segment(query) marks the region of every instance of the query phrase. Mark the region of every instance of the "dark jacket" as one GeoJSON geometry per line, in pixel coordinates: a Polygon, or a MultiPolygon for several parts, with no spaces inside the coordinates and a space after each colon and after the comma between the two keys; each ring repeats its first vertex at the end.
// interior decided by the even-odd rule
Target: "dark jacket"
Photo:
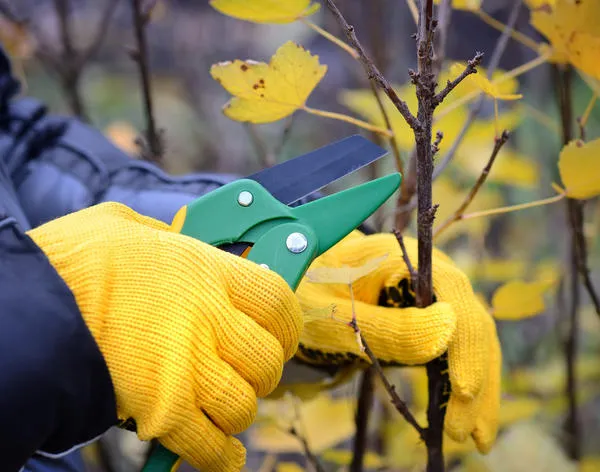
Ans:
{"type": "Polygon", "coordinates": [[[57,472],[74,471],[78,460],[50,460],[99,436],[115,423],[115,401],[110,376],[102,356],[83,320],[71,292],[39,248],[25,233],[29,229],[65,214],[105,201],[119,201],[143,214],[169,222],[180,207],[195,198],[232,180],[234,176],[202,174],[174,177],[167,175],[151,164],[132,159],[115,147],[96,130],[75,119],[50,115],[40,101],[19,97],[19,85],[12,75],[8,59],[0,49],[0,427],[0,471],[18,471],[29,458],[26,471],[52,470],[57,472]]]}

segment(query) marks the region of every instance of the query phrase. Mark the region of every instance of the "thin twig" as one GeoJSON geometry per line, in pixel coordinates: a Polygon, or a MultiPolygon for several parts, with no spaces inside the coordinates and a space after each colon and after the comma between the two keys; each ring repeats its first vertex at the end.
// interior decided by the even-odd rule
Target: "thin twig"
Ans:
{"type": "Polygon", "coordinates": [[[416,130],[421,129],[421,124],[417,118],[411,113],[406,102],[400,99],[389,83],[379,71],[373,62],[368,56],[356,35],[353,26],[349,25],[333,1],[334,0],[326,0],[329,9],[337,19],[351,44],[359,52],[359,59],[370,79],[375,81],[385,92],[409,125],[416,130]]]}
{"type": "Polygon", "coordinates": [[[400,173],[404,173],[404,165],[401,157],[399,148],[397,140],[392,128],[390,119],[388,115],[378,91],[377,87],[371,79],[369,82],[373,93],[383,117],[386,128],[392,131],[392,135],[389,139],[391,148],[395,159],[397,171],[400,173]]]}
{"type": "Polygon", "coordinates": [[[384,372],[379,361],[370,348],[358,326],[355,317],[349,324],[358,336],[363,347],[373,366],[383,384],[385,389],[389,395],[392,403],[396,409],[403,417],[417,432],[422,440],[425,441],[426,430],[420,425],[409,409],[405,402],[401,399],[396,391],[395,386],[390,383],[384,372]]]}
{"type": "Polygon", "coordinates": [[[304,453],[309,461],[313,466],[317,472],[325,472],[325,470],[317,457],[312,451],[306,439],[303,435],[299,434],[295,427],[292,426],[288,431],[291,435],[295,437],[301,442],[303,449],[304,453]]]}
{"type": "Polygon", "coordinates": [[[498,154],[504,144],[508,141],[509,137],[508,131],[504,130],[499,138],[496,138],[493,149],[487,163],[476,182],[469,192],[465,199],[455,212],[438,227],[434,232],[433,236],[434,238],[447,228],[453,223],[461,219],[462,216],[475,197],[478,192],[486,180],[498,154]]]}
{"type": "MultiPolygon", "coordinates": [[[[576,367],[578,346],[578,338],[577,333],[578,329],[580,296],[579,289],[579,253],[577,233],[580,225],[584,224],[580,204],[577,200],[567,199],[567,214],[570,225],[570,263],[571,299],[568,332],[564,347],[567,377],[565,387],[568,405],[568,414],[564,425],[567,456],[578,462],[581,456],[581,430],[578,416],[576,367]]],[[[563,145],[568,144],[572,138],[573,111],[571,94],[572,76],[572,68],[568,65],[561,69],[557,66],[553,67],[562,126],[562,137],[563,145]]]]}
{"type": "Polygon", "coordinates": [[[153,102],[151,90],[148,53],[147,49],[146,34],[147,16],[142,9],[142,0],[131,0],[134,27],[137,46],[136,50],[131,52],[131,56],[138,65],[142,90],[146,122],[146,131],[145,142],[141,143],[142,153],[144,158],[151,161],[160,162],[164,151],[161,133],[157,130],[154,114],[153,102]]]}
{"type": "Polygon", "coordinates": [[[401,249],[403,260],[407,267],[411,279],[411,283],[413,288],[416,286],[417,278],[417,273],[414,268],[410,260],[401,232],[394,228],[393,232],[398,242],[401,249]]]}
{"type": "Polygon", "coordinates": [[[273,152],[275,159],[280,155],[291,133],[292,126],[294,121],[295,114],[293,114],[288,117],[285,125],[280,139],[273,152]]]}
{"type": "Polygon", "coordinates": [[[275,159],[273,154],[269,152],[267,144],[264,141],[262,137],[257,131],[253,123],[244,123],[244,126],[247,131],[251,141],[255,149],[257,155],[263,167],[272,167],[275,163],[275,159]]]}
{"type": "Polygon", "coordinates": [[[90,60],[93,57],[97,54],[107,34],[111,19],[115,11],[119,0],[110,0],[107,4],[101,16],[96,29],[96,33],[93,35],[93,39],[90,43],[87,49],[80,54],[79,61],[80,67],[84,67],[90,60]]]}
{"type": "Polygon", "coordinates": [[[481,62],[484,54],[480,52],[477,52],[474,57],[474,58],[468,61],[467,65],[461,74],[457,78],[451,81],[448,79],[446,87],[436,94],[433,100],[434,106],[437,106],[442,103],[446,96],[469,75],[477,73],[477,68],[481,62]]]}
{"type": "Polygon", "coordinates": [[[361,380],[360,392],[358,398],[355,419],[355,429],[356,433],[354,438],[352,459],[349,468],[350,472],[362,472],[363,468],[364,458],[367,450],[368,436],[368,427],[369,419],[374,397],[374,370],[371,366],[363,372],[361,380]]]}

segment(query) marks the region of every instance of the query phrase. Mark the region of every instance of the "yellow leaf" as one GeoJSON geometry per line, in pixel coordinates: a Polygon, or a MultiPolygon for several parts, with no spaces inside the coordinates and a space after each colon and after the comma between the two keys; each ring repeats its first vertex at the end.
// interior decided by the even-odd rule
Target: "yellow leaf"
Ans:
{"type": "MultiPolygon", "coordinates": [[[[577,51],[582,52],[587,45],[588,49],[595,41],[591,37],[598,38],[597,20],[600,16],[600,3],[596,0],[557,0],[553,2],[548,2],[531,11],[531,24],[550,41],[553,50],[553,54],[550,60],[553,62],[564,63],[570,62],[579,67],[574,61],[577,51]],[[578,36],[588,34],[587,39],[578,36]]],[[[596,61],[591,55],[582,63],[593,66],[596,61]]]]}
{"type": "Polygon", "coordinates": [[[1,15],[0,16],[0,43],[8,55],[13,59],[28,59],[32,54],[35,47],[35,42],[33,37],[30,33],[25,24],[18,24],[1,15]]]}
{"type": "MultiPolygon", "coordinates": [[[[464,105],[457,106],[456,102],[479,90],[475,87],[463,81],[448,96],[437,109],[434,118],[434,132],[442,131],[444,136],[440,146],[440,155],[446,152],[460,133],[469,113],[468,108],[464,105]]],[[[342,90],[337,99],[345,106],[373,124],[382,127],[386,125],[378,104],[370,89],[361,89],[357,90],[342,90]]],[[[407,151],[411,151],[415,144],[413,132],[395,106],[386,96],[382,96],[383,105],[390,119],[390,124],[400,148],[407,151]]],[[[492,142],[495,135],[495,128],[494,119],[477,119],[469,129],[459,149],[467,148],[474,142],[492,142]]],[[[406,102],[410,110],[415,114],[418,106],[414,85],[410,84],[392,85],[399,97],[406,102]]],[[[521,114],[518,110],[500,111],[498,126],[504,129],[510,130],[517,126],[522,118],[521,114]]],[[[518,89],[518,81],[513,78],[498,84],[499,90],[504,94],[511,94],[518,89]]],[[[443,70],[439,79],[441,86],[455,77],[449,70],[443,70]]],[[[500,77],[505,72],[497,71],[491,78],[500,77]]],[[[485,74],[485,69],[480,68],[478,73],[485,74]]]]}
{"type": "MultiPolygon", "coordinates": [[[[462,188],[457,186],[455,182],[448,176],[443,174],[433,183],[433,201],[440,205],[436,214],[436,222],[442,223],[452,215],[464,200],[469,191],[467,187],[462,188]]],[[[436,239],[436,244],[443,244],[460,235],[467,234],[473,237],[480,237],[485,234],[490,224],[490,220],[486,218],[473,218],[475,219],[457,222],[441,233],[436,239]]],[[[477,194],[469,207],[468,212],[479,211],[500,206],[502,205],[502,198],[498,192],[487,187],[483,187],[477,194]]]]}
{"type": "Polygon", "coordinates": [[[306,277],[310,282],[326,284],[352,284],[357,280],[375,271],[388,256],[387,254],[367,261],[364,265],[357,267],[343,266],[338,268],[330,267],[320,267],[307,271],[306,277]]]}
{"type": "Polygon", "coordinates": [[[520,397],[522,398],[502,399],[500,407],[499,425],[501,428],[526,419],[530,418],[543,409],[540,400],[526,397],[520,397]]]}
{"type": "Polygon", "coordinates": [[[276,467],[276,471],[279,472],[304,472],[305,469],[298,464],[293,462],[279,462],[276,467]]]}
{"type": "Polygon", "coordinates": [[[580,465],[579,472],[596,472],[600,470],[600,456],[596,455],[597,456],[590,456],[582,458],[580,465]]]}
{"type": "MultiPolygon", "coordinates": [[[[321,456],[324,460],[339,465],[347,466],[351,463],[353,455],[353,451],[340,449],[331,449],[323,452],[321,456]]],[[[363,463],[365,468],[369,469],[385,467],[384,459],[376,453],[370,451],[366,451],[363,463]]]]}
{"type": "Polygon", "coordinates": [[[511,281],[498,288],[492,298],[492,303],[494,318],[502,320],[516,320],[528,318],[536,315],[542,312],[545,307],[543,296],[548,287],[546,283],[536,282],[511,281]]]}
{"type": "Polygon", "coordinates": [[[135,142],[138,135],[137,130],[132,125],[127,122],[121,121],[116,121],[109,124],[104,130],[104,134],[118,147],[125,152],[133,156],[137,154],[138,148],[135,142]]]}
{"type": "Polygon", "coordinates": [[[600,167],[600,138],[586,143],[579,140],[572,141],[563,148],[560,154],[558,164],[560,176],[569,196],[578,199],[587,199],[595,196],[600,195],[600,179],[598,175],[598,170],[600,167]]]}
{"type": "MultiPolygon", "coordinates": [[[[536,188],[539,182],[539,166],[532,159],[517,152],[507,147],[503,147],[498,154],[486,181],[498,183],[524,188],[536,188]]],[[[491,142],[486,143],[482,141],[481,143],[473,143],[469,146],[463,147],[456,157],[452,166],[477,179],[488,162],[493,146],[491,142]]]]}
{"type": "MultiPolygon", "coordinates": [[[[474,74],[471,74],[464,79],[464,82],[481,90],[488,95],[495,99],[504,100],[517,100],[522,98],[522,94],[506,93],[501,90],[498,85],[490,81],[485,75],[479,71],[474,74]]],[[[456,63],[451,66],[451,72],[456,79],[463,71],[465,69],[463,64],[456,63]]]]}
{"type": "Polygon", "coordinates": [[[313,14],[320,9],[320,5],[309,0],[211,0],[210,3],[212,7],[224,14],[235,18],[256,23],[274,23],[281,24],[290,23],[313,14]]]}
{"type": "MultiPolygon", "coordinates": [[[[482,0],[451,0],[451,4],[452,8],[459,10],[465,10],[469,11],[478,10],[481,6],[482,0]]],[[[434,4],[440,4],[442,0],[434,0],[434,4]]]]}
{"type": "Polygon", "coordinates": [[[265,123],[276,121],[286,117],[303,107],[310,94],[326,73],[328,66],[319,64],[318,56],[314,56],[301,46],[289,40],[278,49],[269,64],[249,60],[245,61],[238,60],[216,64],[211,67],[211,75],[217,81],[230,93],[235,96],[224,106],[224,114],[231,119],[244,122],[265,123]]]}
{"type": "MultiPolygon", "coordinates": [[[[301,403],[299,409],[299,419],[294,419],[292,423],[296,429],[307,441],[312,452],[318,454],[337,445],[351,437],[355,432],[354,417],[354,398],[332,398],[326,394],[322,394],[314,399],[301,403]]],[[[269,424],[258,424],[249,433],[251,447],[258,450],[276,453],[296,452],[300,454],[303,450],[298,439],[290,434],[286,434],[282,428],[269,424]]],[[[281,415],[280,405],[266,405],[273,409],[272,414],[277,416],[281,415]]],[[[277,401],[262,401],[267,404],[280,403],[277,401]]]]}

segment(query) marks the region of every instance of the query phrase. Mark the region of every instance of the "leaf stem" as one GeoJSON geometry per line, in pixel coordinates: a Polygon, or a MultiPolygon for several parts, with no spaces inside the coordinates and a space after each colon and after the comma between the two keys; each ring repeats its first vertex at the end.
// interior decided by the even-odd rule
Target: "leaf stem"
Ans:
{"type": "Polygon", "coordinates": [[[414,21],[415,25],[418,25],[418,10],[414,0],[406,0],[409,10],[414,21]]]}
{"type": "Polygon", "coordinates": [[[488,176],[492,166],[499,152],[503,146],[508,141],[509,135],[505,129],[501,136],[495,140],[494,147],[486,165],[482,171],[478,179],[468,194],[463,202],[451,217],[450,217],[435,230],[433,234],[434,239],[437,236],[453,223],[461,219],[462,216],[470,204],[471,204],[479,190],[482,187],[488,176]]]}
{"type": "Polygon", "coordinates": [[[459,220],[464,220],[487,216],[508,213],[525,209],[551,204],[559,201],[565,198],[567,194],[560,194],[553,197],[526,203],[502,207],[465,214],[460,217],[459,220]]]}
{"type": "MultiPolygon", "coordinates": [[[[534,51],[539,53],[540,45],[532,39],[525,35],[511,28],[510,36],[515,40],[534,51]]],[[[503,23],[495,19],[490,15],[480,9],[472,11],[474,14],[478,16],[481,20],[490,26],[500,31],[504,31],[506,27],[503,23]]]]}
{"type": "Polygon", "coordinates": [[[394,135],[391,130],[387,130],[381,127],[376,126],[369,123],[344,114],[316,109],[305,106],[300,108],[310,114],[311,114],[327,118],[340,120],[349,123],[368,130],[385,136],[390,138],[394,135]]]}
{"type": "Polygon", "coordinates": [[[359,59],[359,55],[357,51],[346,43],[332,34],[317,25],[309,20],[302,18],[301,21],[307,26],[325,38],[330,41],[344,50],[349,54],[355,59],[359,59]]]}

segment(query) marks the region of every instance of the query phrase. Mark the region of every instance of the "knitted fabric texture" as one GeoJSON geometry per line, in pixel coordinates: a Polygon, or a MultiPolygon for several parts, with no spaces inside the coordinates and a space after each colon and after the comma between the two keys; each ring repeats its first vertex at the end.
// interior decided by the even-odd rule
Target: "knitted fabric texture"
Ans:
{"type": "MultiPolygon", "coordinates": [[[[385,287],[395,287],[403,279],[410,278],[396,239],[392,234],[365,235],[355,231],[318,259],[310,267],[360,267],[370,260],[388,255],[377,270],[354,282],[353,287],[355,312],[358,326],[375,355],[382,363],[390,365],[421,365],[448,351],[449,374],[452,390],[446,416],[445,429],[454,440],[463,441],[472,435],[480,452],[488,452],[495,440],[497,431],[500,388],[501,352],[494,321],[475,295],[467,276],[441,251],[433,249],[433,287],[437,302],[426,308],[392,308],[377,306],[378,298],[385,287]]],[[[297,296],[304,311],[316,310],[334,303],[337,307],[332,319],[318,319],[307,322],[300,339],[299,359],[314,364],[342,363],[346,359],[358,358],[368,362],[368,356],[360,350],[355,333],[348,325],[352,318],[352,305],[348,285],[314,283],[305,278],[297,290],[297,296]]],[[[418,246],[415,238],[404,238],[409,258],[416,265],[418,258],[418,246]]]]}
{"type": "Polygon", "coordinates": [[[249,427],[255,418],[258,397],[264,397],[276,387],[281,377],[284,362],[291,358],[296,350],[302,326],[301,310],[293,293],[280,276],[253,263],[186,236],[171,231],[167,224],[141,215],[119,203],[104,203],[57,219],[29,232],[73,292],[81,312],[107,363],[116,393],[118,414],[123,420],[134,419],[141,440],[154,438],[197,468],[206,471],[232,471],[241,469],[245,461],[245,448],[233,436],[249,427]]]}

